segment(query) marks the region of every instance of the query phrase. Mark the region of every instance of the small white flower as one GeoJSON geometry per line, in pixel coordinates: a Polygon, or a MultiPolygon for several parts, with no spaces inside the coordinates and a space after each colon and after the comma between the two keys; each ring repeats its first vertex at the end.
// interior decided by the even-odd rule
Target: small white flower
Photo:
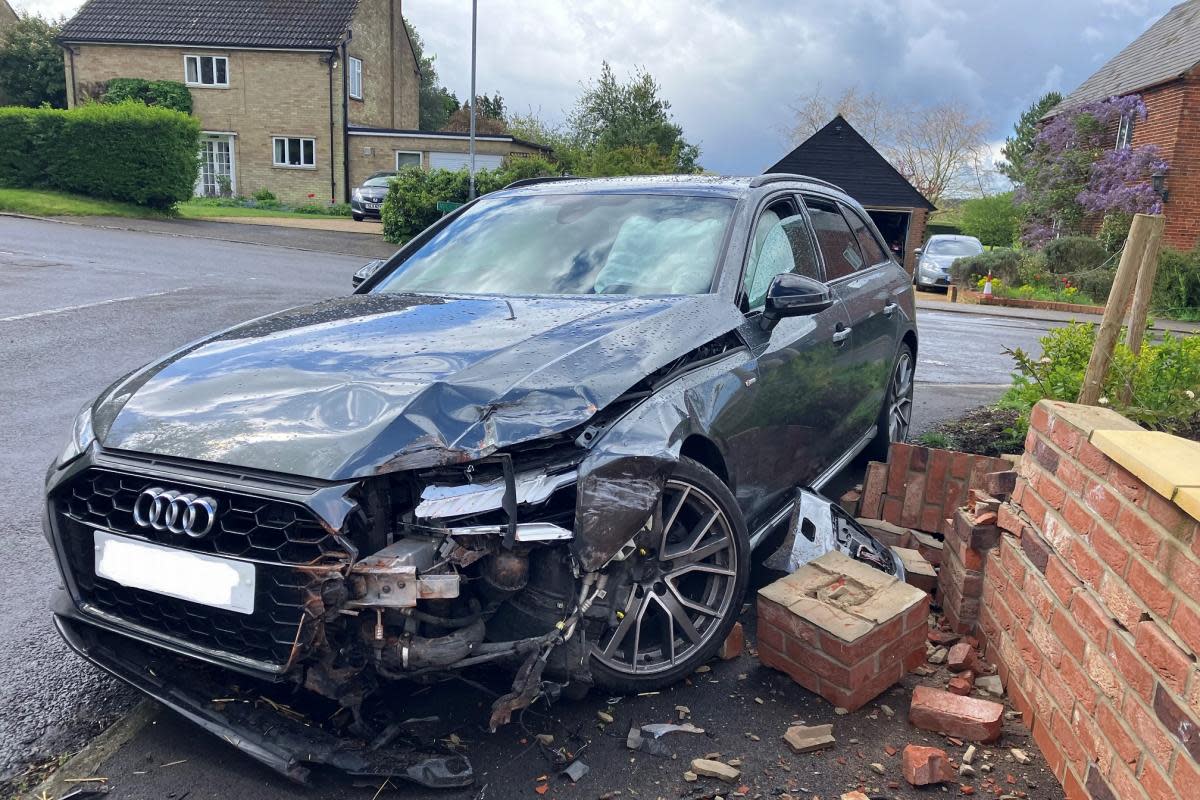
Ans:
{"type": "Polygon", "coordinates": [[[1052,363],[1052,361],[1049,357],[1045,356],[1043,356],[1039,361],[1038,363],[1043,364],[1048,364],[1052,363]]]}
{"type": "Polygon", "coordinates": [[[1195,392],[1191,390],[1185,390],[1186,397],[1190,400],[1195,400],[1196,396],[1195,392]]]}
{"type": "Polygon", "coordinates": [[[1107,397],[1102,396],[1098,399],[1098,403],[1103,406],[1109,404],[1109,401],[1107,397]]]}

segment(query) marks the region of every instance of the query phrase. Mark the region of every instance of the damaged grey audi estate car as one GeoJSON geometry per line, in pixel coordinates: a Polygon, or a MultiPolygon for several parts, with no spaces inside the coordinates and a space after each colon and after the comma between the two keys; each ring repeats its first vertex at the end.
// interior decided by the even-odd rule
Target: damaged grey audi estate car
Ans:
{"type": "MultiPolygon", "coordinates": [[[[56,625],[74,650],[276,769],[302,780],[311,764],[330,764],[353,773],[401,775],[428,785],[462,785],[470,767],[455,757],[385,758],[370,703],[402,679],[435,682],[491,662],[514,669],[512,689],[492,706],[493,729],[546,693],[571,685],[624,692],[653,690],[679,680],[713,656],[741,610],[753,548],[800,513],[800,502],[866,448],[877,454],[908,434],[917,343],[912,286],[861,207],[831,183],[774,173],[753,178],[675,177],[528,180],[477,199],[437,222],[389,258],[359,270],[353,294],[263,317],[191,343],[119,380],[78,414],[68,444],[47,475],[46,530],[65,582],[54,603],[56,625]],[[286,686],[334,705],[340,726],[291,726],[261,704],[224,702],[234,687],[286,686]]],[[[889,572],[898,570],[891,553],[843,518],[829,542],[889,572]]],[[[812,551],[815,532],[807,522],[792,535],[812,551]]]]}

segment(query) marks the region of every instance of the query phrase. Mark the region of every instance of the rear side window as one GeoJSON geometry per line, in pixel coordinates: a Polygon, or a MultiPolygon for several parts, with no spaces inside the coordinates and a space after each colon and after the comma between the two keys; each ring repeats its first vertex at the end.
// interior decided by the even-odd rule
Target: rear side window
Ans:
{"type": "Polygon", "coordinates": [[[867,265],[876,265],[888,260],[888,256],[871,231],[870,228],[858,213],[845,205],[839,204],[846,218],[849,222],[861,251],[864,256],[867,265]]]}
{"type": "Polygon", "coordinates": [[[747,263],[744,287],[749,311],[761,308],[771,282],[776,275],[789,272],[820,280],[821,274],[808,224],[797,205],[790,199],[772,204],[761,216],[757,225],[751,255],[747,263]]]}
{"type": "Polygon", "coordinates": [[[834,202],[820,198],[806,197],[805,201],[819,245],[824,256],[826,268],[826,280],[833,281],[849,275],[862,268],[865,263],[854,235],[845,219],[834,202]]]}

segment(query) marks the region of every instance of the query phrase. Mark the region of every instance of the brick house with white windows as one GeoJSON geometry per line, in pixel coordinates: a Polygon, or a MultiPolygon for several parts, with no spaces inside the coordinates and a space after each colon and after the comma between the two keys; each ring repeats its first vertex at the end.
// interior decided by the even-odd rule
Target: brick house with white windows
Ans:
{"type": "Polygon", "coordinates": [[[1047,115],[1047,119],[1073,107],[1115,96],[1140,94],[1147,111],[1145,120],[1124,120],[1113,133],[1113,146],[1156,145],[1169,167],[1163,179],[1165,228],[1164,243],[1177,249],[1189,250],[1196,246],[1200,235],[1200,0],[1190,0],[1174,7],[1085,81],[1047,115]]]}
{"type": "MultiPolygon", "coordinates": [[[[418,131],[420,70],[401,13],[400,0],[89,0],[61,31],[69,107],[83,102],[105,82],[116,77],[183,81],[189,88],[204,132],[197,194],[231,193],[248,196],[264,188],[289,203],[346,202],[351,189],[372,173],[418,163],[424,168],[465,166],[468,143],[465,134],[418,131]]],[[[477,139],[477,168],[496,168],[506,155],[537,153],[545,149],[504,135],[477,139]]]]}

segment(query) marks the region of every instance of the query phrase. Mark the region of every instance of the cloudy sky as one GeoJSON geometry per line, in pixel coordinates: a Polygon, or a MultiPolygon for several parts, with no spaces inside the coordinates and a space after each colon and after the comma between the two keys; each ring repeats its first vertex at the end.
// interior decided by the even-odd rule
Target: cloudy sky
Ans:
{"type": "MultiPolygon", "coordinates": [[[[897,107],[918,106],[950,98],[962,99],[990,121],[994,140],[1001,142],[1020,112],[1047,89],[1071,90],[1174,4],[1172,0],[762,0],[479,0],[478,90],[502,93],[511,111],[532,111],[549,120],[562,120],[583,83],[598,74],[601,62],[608,59],[620,75],[642,65],[659,80],[688,139],[701,145],[703,166],[723,173],[756,173],[788,151],[787,135],[796,98],[819,86],[830,95],[853,83],[893,99],[897,107]]],[[[469,95],[470,3],[466,0],[403,0],[404,12],[436,55],[439,76],[461,99],[469,95]]],[[[16,8],[51,15],[71,14],[80,0],[10,0],[16,8]]]]}

